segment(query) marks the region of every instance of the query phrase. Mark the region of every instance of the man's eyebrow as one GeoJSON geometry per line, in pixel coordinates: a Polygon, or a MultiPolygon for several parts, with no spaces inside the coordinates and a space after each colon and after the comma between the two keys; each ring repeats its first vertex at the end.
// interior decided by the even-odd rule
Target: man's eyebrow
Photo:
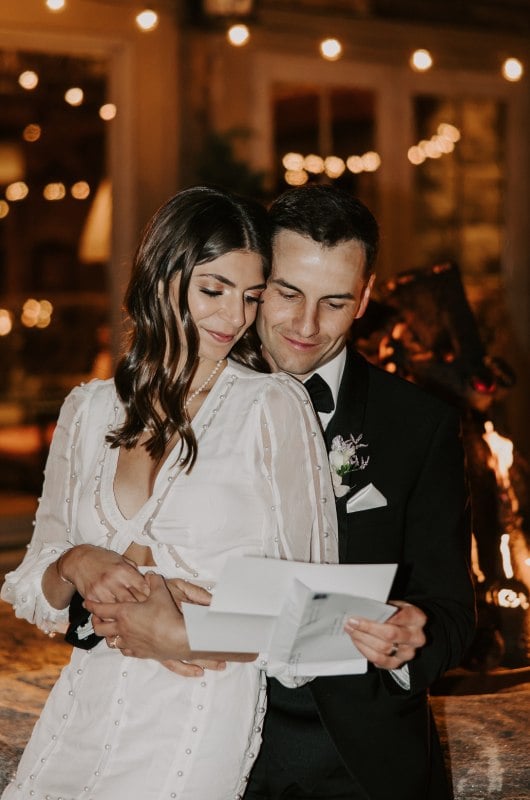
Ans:
{"type": "MultiPolygon", "coordinates": [[[[352,293],[346,292],[348,293],[332,293],[328,295],[323,295],[320,299],[322,300],[335,299],[354,300],[355,298],[352,293]]],[[[269,282],[279,285],[296,293],[303,294],[302,290],[295,286],[290,284],[286,281],[280,278],[272,279],[269,282]]]]}
{"type": "MultiPolygon", "coordinates": [[[[236,288],[236,284],[235,284],[224,276],[219,274],[213,273],[197,273],[195,277],[205,277],[212,278],[232,288],[236,288]]],[[[247,287],[246,291],[252,290],[263,289],[267,288],[265,282],[263,282],[254,286],[247,287]]]]}

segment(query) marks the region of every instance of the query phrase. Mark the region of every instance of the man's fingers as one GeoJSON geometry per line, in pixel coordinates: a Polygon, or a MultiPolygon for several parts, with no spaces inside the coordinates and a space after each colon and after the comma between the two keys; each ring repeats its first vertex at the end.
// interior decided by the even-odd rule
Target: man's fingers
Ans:
{"type": "Polygon", "coordinates": [[[166,583],[176,603],[183,601],[201,605],[210,605],[212,597],[211,593],[202,587],[181,579],[167,579],[166,583]]]}
{"type": "Polygon", "coordinates": [[[161,662],[164,667],[178,675],[185,677],[199,677],[204,674],[204,670],[200,665],[180,660],[167,660],[161,662]]]}

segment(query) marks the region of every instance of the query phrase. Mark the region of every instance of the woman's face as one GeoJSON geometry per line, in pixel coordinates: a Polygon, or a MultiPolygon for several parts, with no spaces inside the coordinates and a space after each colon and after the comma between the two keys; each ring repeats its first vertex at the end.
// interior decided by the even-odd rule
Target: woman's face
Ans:
{"type": "MultiPolygon", "coordinates": [[[[262,260],[258,254],[244,251],[232,251],[212,261],[195,266],[191,277],[188,294],[188,306],[200,337],[199,354],[201,358],[217,361],[227,356],[236,343],[255,320],[261,295],[265,288],[262,260]]],[[[178,296],[181,274],[177,274],[170,285],[170,296],[180,330],[181,324],[178,312],[178,296]]]]}

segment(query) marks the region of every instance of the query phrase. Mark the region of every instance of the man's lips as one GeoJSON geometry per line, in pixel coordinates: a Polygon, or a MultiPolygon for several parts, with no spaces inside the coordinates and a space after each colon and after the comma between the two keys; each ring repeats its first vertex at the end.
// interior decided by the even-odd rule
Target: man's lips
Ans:
{"type": "Polygon", "coordinates": [[[302,351],[308,351],[318,346],[319,342],[310,342],[298,340],[286,335],[287,334],[282,334],[282,336],[287,343],[294,349],[302,351]]]}

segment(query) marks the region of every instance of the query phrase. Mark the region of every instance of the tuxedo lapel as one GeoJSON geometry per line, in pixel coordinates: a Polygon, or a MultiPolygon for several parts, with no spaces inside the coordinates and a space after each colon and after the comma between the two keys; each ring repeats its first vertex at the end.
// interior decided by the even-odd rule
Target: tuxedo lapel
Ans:
{"type": "Polygon", "coordinates": [[[352,350],[348,350],[346,361],[337,399],[336,410],[327,427],[325,433],[326,444],[330,449],[333,438],[338,435],[346,437],[351,433],[356,436],[363,432],[369,379],[367,362],[359,355],[352,350]]]}
{"type": "MultiPolygon", "coordinates": [[[[364,430],[369,378],[369,371],[367,362],[353,350],[348,350],[346,361],[337,399],[336,410],[327,427],[325,433],[326,444],[329,452],[334,437],[340,435],[346,439],[351,435],[357,438],[364,430]]],[[[348,495],[336,500],[339,529],[339,561],[344,562],[347,540],[348,516],[346,506],[348,495]]],[[[343,481],[351,486],[359,484],[359,487],[369,482],[367,474],[369,470],[369,464],[367,470],[352,472],[346,475],[343,481]]]]}

